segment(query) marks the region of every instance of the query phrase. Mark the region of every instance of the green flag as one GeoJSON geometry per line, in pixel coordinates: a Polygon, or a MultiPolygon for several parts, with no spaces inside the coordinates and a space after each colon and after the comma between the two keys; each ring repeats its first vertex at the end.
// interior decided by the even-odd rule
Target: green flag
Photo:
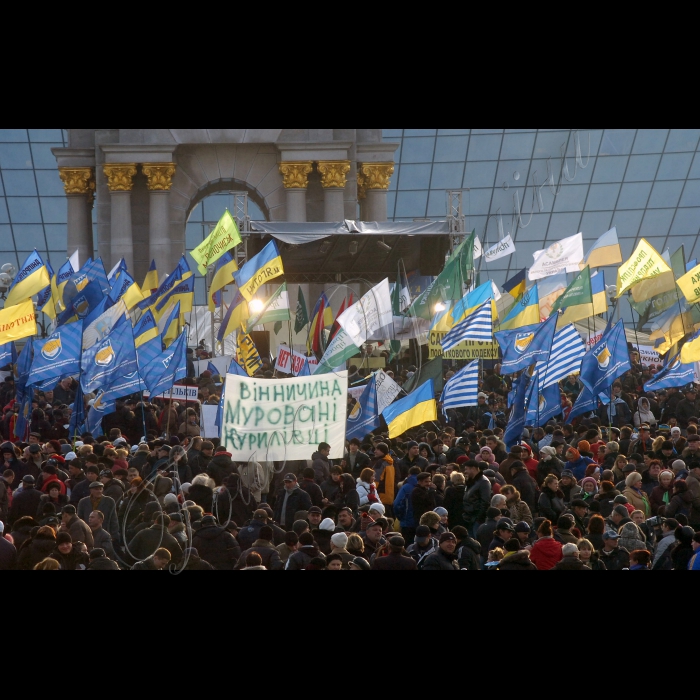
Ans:
{"type": "Polygon", "coordinates": [[[592,305],[593,302],[592,297],[590,273],[590,267],[586,266],[577,276],[562,295],[557,299],[552,308],[552,313],[556,312],[560,309],[566,309],[583,305],[592,305]]]}
{"type": "Polygon", "coordinates": [[[278,335],[281,329],[282,329],[283,323],[280,321],[279,321],[275,323],[274,330],[275,335],[278,335]]]}
{"type": "Polygon", "coordinates": [[[307,308],[301,285],[299,288],[297,305],[296,310],[295,333],[299,333],[308,325],[309,321],[307,308]]]}
{"type": "Polygon", "coordinates": [[[392,310],[394,316],[399,316],[410,307],[411,303],[409,285],[406,277],[402,272],[400,264],[399,266],[397,276],[397,280],[392,295],[392,310]]]}
{"type": "Polygon", "coordinates": [[[437,303],[451,300],[456,301],[464,297],[463,286],[469,272],[473,269],[473,253],[475,230],[471,235],[461,244],[455,250],[447,262],[443,270],[432,285],[415,300],[411,306],[408,313],[427,320],[431,320],[435,314],[434,308],[437,303]]]}
{"type": "Polygon", "coordinates": [[[436,393],[442,392],[444,387],[443,368],[443,357],[438,357],[423,365],[402,387],[405,392],[409,394],[415,389],[422,385],[430,379],[433,379],[436,393]]]}
{"type": "Polygon", "coordinates": [[[241,237],[235,221],[227,209],[219,222],[208,238],[190,253],[192,257],[198,264],[198,270],[201,275],[205,276],[209,265],[213,264],[217,261],[230,249],[241,243],[241,237]]]}
{"type": "Polygon", "coordinates": [[[344,366],[347,361],[360,353],[360,348],[354,344],[351,338],[342,327],[330,343],[323,356],[314,374],[325,374],[333,372],[336,368],[344,366]]]}
{"type": "Polygon", "coordinates": [[[259,313],[249,318],[247,322],[247,332],[250,332],[255,326],[267,323],[285,321],[289,321],[291,318],[287,288],[287,283],[285,282],[276,290],[259,313]]]}

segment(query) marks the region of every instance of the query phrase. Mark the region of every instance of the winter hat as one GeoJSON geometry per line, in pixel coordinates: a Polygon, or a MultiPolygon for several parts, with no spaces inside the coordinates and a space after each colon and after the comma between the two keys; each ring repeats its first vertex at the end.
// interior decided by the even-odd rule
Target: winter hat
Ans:
{"type": "Polygon", "coordinates": [[[448,512],[445,508],[441,507],[434,508],[434,512],[438,514],[441,518],[442,517],[448,516],[448,512]]]}
{"type": "Polygon", "coordinates": [[[181,490],[184,494],[188,494],[192,484],[187,482],[181,485],[181,490]]]}
{"type": "Polygon", "coordinates": [[[319,527],[319,530],[329,532],[334,532],[335,528],[335,522],[329,518],[323,520],[319,527]]]}
{"type": "Polygon", "coordinates": [[[384,505],[380,503],[375,503],[370,507],[369,512],[377,512],[382,516],[384,516],[386,512],[386,509],[384,505]]]}
{"type": "Polygon", "coordinates": [[[681,434],[681,430],[680,427],[676,427],[678,426],[674,427],[670,431],[672,435],[679,435],[681,434]]]}
{"type": "Polygon", "coordinates": [[[66,462],[70,462],[76,459],[77,457],[76,453],[71,451],[69,451],[65,456],[65,460],[66,462]]]}
{"type": "Polygon", "coordinates": [[[457,458],[457,462],[455,462],[459,465],[461,465],[469,461],[469,457],[463,455],[457,458]]]}
{"type": "Polygon", "coordinates": [[[59,545],[73,542],[72,537],[70,533],[64,532],[59,532],[56,537],[57,546],[59,545]]]}
{"type": "Polygon", "coordinates": [[[259,539],[266,541],[272,541],[274,534],[273,529],[269,526],[263,526],[260,530],[259,535],[259,539]]]}
{"type": "Polygon", "coordinates": [[[367,571],[371,570],[370,565],[366,560],[361,557],[357,557],[350,562],[361,570],[367,571]]]}
{"type": "Polygon", "coordinates": [[[430,530],[427,526],[421,525],[416,530],[416,538],[426,538],[430,537],[430,530]]]}
{"type": "Polygon", "coordinates": [[[591,477],[587,477],[583,479],[581,483],[581,487],[584,488],[586,483],[591,483],[594,485],[596,493],[598,490],[598,483],[595,478],[591,477]]]}
{"type": "Polygon", "coordinates": [[[375,447],[376,450],[378,450],[384,454],[385,456],[389,454],[389,450],[388,446],[384,443],[378,443],[375,447]]]}
{"type": "Polygon", "coordinates": [[[407,451],[415,447],[419,447],[419,445],[418,443],[414,441],[411,441],[406,444],[406,449],[407,451]]]}
{"type": "Polygon", "coordinates": [[[515,532],[518,533],[531,533],[531,529],[527,522],[522,521],[524,522],[519,522],[515,527],[515,532]]]}
{"type": "Polygon", "coordinates": [[[177,504],[178,502],[177,496],[171,493],[169,493],[165,495],[164,500],[164,505],[166,506],[174,504],[177,504]]]}
{"type": "Polygon", "coordinates": [[[569,478],[573,479],[574,475],[572,471],[570,470],[563,470],[561,474],[560,478],[569,478]]]}
{"type": "MultiPolygon", "coordinates": [[[[547,457],[552,458],[556,456],[556,449],[550,446],[546,446],[540,449],[540,455],[547,457]]],[[[550,461],[545,459],[542,461],[550,461]]]]}
{"type": "Polygon", "coordinates": [[[346,548],[348,541],[348,536],[344,533],[337,533],[331,537],[331,542],[333,546],[339,549],[343,549],[346,548]]]}
{"type": "Polygon", "coordinates": [[[586,440],[581,440],[583,441],[579,441],[577,448],[578,452],[589,452],[591,451],[591,447],[590,443],[586,440]]]}

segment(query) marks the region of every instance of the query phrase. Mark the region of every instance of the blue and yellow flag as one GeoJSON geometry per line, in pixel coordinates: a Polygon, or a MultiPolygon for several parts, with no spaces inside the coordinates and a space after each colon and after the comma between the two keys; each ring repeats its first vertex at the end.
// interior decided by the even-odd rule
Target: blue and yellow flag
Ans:
{"type": "Polygon", "coordinates": [[[180,320],[181,316],[180,303],[178,302],[173,306],[169,307],[167,313],[162,316],[159,322],[159,331],[161,332],[162,340],[166,348],[177,338],[180,333],[180,320]]]}
{"type": "Polygon", "coordinates": [[[503,354],[502,367],[502,374],[512,374],[524,369],[538,362],[547,362],[549,359],[557,323],[558,316],[555,312],[545,323],[532,325],[511,330],[498,332],[494,334],[503,354]]]}
{"type": "Polygon", "coordinates": [[[608,299],[606,291],[604,271],[601,270],[591,276],[591,290],[593,301],[593,314],[598,315],[606,313],[608,309],[608,299]]]}
{"type": "Polygon", "coordinates": [[[182,332],[174,343],[141,371],[142,376],[147,386],[152,398],[170,390],[178,380],[187,377],[187,332],[182,332]]]}
{"type": "Polygon", "coordinates": [[[588,266],[592,268],[610,266],[619,264],[623,262],[621,249],[619,243],[616,227],[614,227],[599,238],[589,251],[580,264],[580,270],[588,266]]]}
{"type": "Polygon", "coordinates": [[[600,342],[589,352],[583,357],[580,376],[582,382],[594,396],[608,390],[615,380],[631,369],[624,324],[621,319],[613,328],[605,332],[600,342]]]}
{"type": "Polygon", "coordinates": [[[159,334],[137,347],[137,353],[139,368],[142,378],[144,368],[163,352],[164,348],[160,334],[159,334]]]}
{"type": "Polygon", "coordinates": [[[219,342],[223,342],[223,340],[243,326],[246,320],[250,317],[248,305],[241,293],[237,290],[233,301],[228,310],[219,330],[217,338],[219,342]]]}
{"type": "Polygon", "coordinates": [[[193,308],[194,290],[195,277],[191,273],[188,278],[181,281],[176,285],[163,297],[158,301],[154,308],[154,316],[159,320],[171,305],[176,303],[180,305],[180,313],[184,315],[191,312],[193,308]]]}
{"type": "Polygon", "coordinates": [[[145,298],[138,285],[130,274],[125,270],[120,270],[115,276],[109,296],[115,304],[120,299],[124,300],[127,310],[131,309],[138,304],[145,298]]]}
{"type": "Polygon", "coordinates": [[[507,293],[517,299],[525,292],[527,283],[527,276],[526,278],[527,269],[523,268],[522,270],[504,284],[502,288],[507,293]]]}
{"type": "Polygon", "coordinates": [[[35,249],[28,257],[22,265],[13,282],[8,293],[5,303],[6,307],[17,305],[39,293],[51,284],[51,278],[48,270],[43,260],[35,249]]]}
{"type": "Polygon", "coordinates": [[[27,383],[29,387],[34,386],[52,379],[58,379],[64,376],[79,374],[81,363],[83,322],[79,321],[56,329],[46,340],[35,342],[33,359],[27,383]]]}
{"type": "Polygon", "coordinates": [[[408,396],[392,404],[383,411],[383,416],[388,426],[390,439],[398,438],[411,428],[427,422],[437,420],[437,403],[435,399],[434,381],[430,379],[408,396]]]}
{"type": "Polygon", "coordinates": [[[63,299],[64,290],[67,283],[75,273],[70,261],[71,260],[67,260],[52,278],[51,283],[53,304],[57,314],[65,310],[65,306],[63,299]]]}
{"type": "Polygon", "coordinates": [[[134,334],[135,345],[137,349],[149,341],[160,336],[160,332],[152,311],[150,310],[143,314],[134,328],[133,334],[134,334]]]}
{"type": "Polygon", "coordinates": [[[505,319],[500,325],[501,330],[510,330],[540,323],[539,295],[536,283],[531,289],[521,296],[509,312],[505,319]]]}
{"type": "MultiPolygon", "coordinates": [[[[494,298],[493,285],[490,280],[479,286],[471,292],[470,292],[455,304],[449,316],[450,327],[445,330],[449,331],[473,313],[477,308],[481,306],[488,300],[494,298]]],[[[496,316],[495,312],[492,304],[492,313],[496,316]]]]}
{"type": "Polygon", "coordinates": [[[250,335],[242,328],[238,335],[238,363],[247,371],[249,376],[253,377],[258,370],[262,367],[262,362],[259,353],[250,335]]]}
{"type": "Polygon", "coordinates": [[[149,295],[153,293],[157,290],[159,285],[157,268],[155,260],[152,260],[148,271],[144,279],[144,281],[141,287],[145,295],[149,295]]]}
{"type": "Polygon", "coordinates": [[[133,336],[133,330],[125,315],[107,337],[83,353],[81,361],[81,385],[85,393],[91,393],[100,388],[111,384],[119,377],[138,371],[137,356],[133,336]]]}
{"type": "Polygon", "coordinates": [[[234,275],[238,270],[237,263],[231,251],[227,252],[217,261],[213,279],[210,287],[208,301],[209,310],[213,313],[216,307],[220,306],[222,302],[222,297],[221,290],[234,282],[234,275]]]}
{"type": "Polygon", "coordinates": [[[244,264],[242,268],[235,275],[236,282],[243,297],[249,302],[251,301],[261,286],[284,274],[284,270],[281,257],[275,241],[273,240],[257,255],[244,264]]]}

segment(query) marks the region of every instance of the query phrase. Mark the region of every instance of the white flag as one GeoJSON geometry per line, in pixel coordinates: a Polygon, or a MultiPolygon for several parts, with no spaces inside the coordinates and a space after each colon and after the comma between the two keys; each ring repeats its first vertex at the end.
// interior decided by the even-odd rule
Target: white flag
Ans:
{"type": "Polygon", "coordinates": [[[478,236],[475,236],[474,246],[473,253],[473,260],[477,260],[481,257],[483,252],[482,245],[478,236]]]}
{"type": "Polygon", "coordinates": [[[516,252],[516,250],[510,234],[509,234],[497,244],[484,253],[484,262],[490,263],[504,257],[511,255],[516,252]]]}
{"type": "Polygon", "coordinates": [[[529,279],[532,281],[541,279],[564,272],[580,272],[579,264],[584,257],[582,232],[578,234],[552,244],[546,249],[533,253],[534,263],[529,272],[529,279]]]}
{"type": "Polygon", "coordinates": [[[345,311],[337,320],[339,324],[348,334],[354,344],[360,347],[366,342],[368,337],[375,331],[393,323],[392,305],[388,278],[373,288],[356,303],[345,311]]]}
{"type": "Polygon", "coordinates": [[[395,399],[402,391],[401,387],[390,377],[383,371],[383,370],[379,370],[376,374],[376,384],[378,411],[380,416],[386,408],[393,403],[395,399]]]}

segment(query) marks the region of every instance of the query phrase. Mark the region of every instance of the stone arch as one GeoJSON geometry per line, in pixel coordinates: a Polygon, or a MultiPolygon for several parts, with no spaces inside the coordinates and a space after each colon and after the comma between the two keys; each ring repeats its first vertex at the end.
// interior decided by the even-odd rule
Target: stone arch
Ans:
{"type": "Polygon", "coordinates": [[[264,214],[267,221],[271,217],[265,203],[265,199],[257,189],[250,187],[247,183],[232,179],[223,179],[215,182],[212,182],[200,189],[196,196],[191,201],[189,210],[187,213],[187,221],[197,205],[209,196],[222,192],[237,191],[247,191],[249,199],[257,205],[264,214]]]}
{"type": "Polygon", "coordinates": [[[286,199],[282,176],[278,166],[279,158],[278,151],[274,144],[221,144],[203,143],[177,146],[176,154],[177,170],[173,180],[169,198],[170,236],[174,248],[184,248],[186,223],[192,208],[207,195],[233,187],[248,190],[260,208],[267,213],[270,221],[284,221],[286,217],[286,199]]]}

